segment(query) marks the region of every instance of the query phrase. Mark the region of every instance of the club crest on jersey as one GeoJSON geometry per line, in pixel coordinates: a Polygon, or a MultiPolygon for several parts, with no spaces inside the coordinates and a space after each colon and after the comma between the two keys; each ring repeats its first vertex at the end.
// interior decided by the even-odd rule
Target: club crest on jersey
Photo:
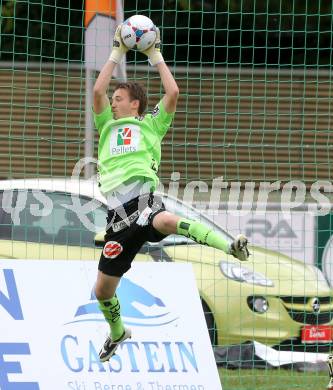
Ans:
{"type": "Polygon", "coordinates": [[[122,253],[123,249],[122,245],[119,242],[115,241],[107,241],[109,242],[105,243],[103,250],[103,254],[105,258],[108,258],[113,259],[120,255],[122,253]]]}
{"type": "Polygon", "coordinates": [[[160,111],[159,107],[160,106],[156,105],[152,112],[152,116],[154,116],[154,117],[158,115],[160,111]]]}
{"type": "Polygon", "coordinates": [[[122,127],[116,127],[111,129],[110,142],[110,151],[111,155],[119,155],[123,154],[137,151],[139,147],[140,135],[140,127],[130,124],[126,124],[122,127]]]}

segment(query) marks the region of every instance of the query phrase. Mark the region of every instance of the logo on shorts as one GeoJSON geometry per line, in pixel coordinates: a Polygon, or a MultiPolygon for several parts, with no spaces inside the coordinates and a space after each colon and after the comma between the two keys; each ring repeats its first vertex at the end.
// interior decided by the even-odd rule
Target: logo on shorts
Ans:
{"type": "Polygon", "coordinates": [[[122,253],[123,249],[122,245],[118,242],[114,241],[109,241],[104,245],[103,252],[104,257],[108,258],[113,259],[120,255],[122,253]]]}
{"type": "Polygon", "coordinates": [[[146,207],[142,212],[139,217],[136,223],[138,225],[143,226],[148,225],[148,221],[150,214],[151,216],[152,210],[150,207],[146,207]]]}

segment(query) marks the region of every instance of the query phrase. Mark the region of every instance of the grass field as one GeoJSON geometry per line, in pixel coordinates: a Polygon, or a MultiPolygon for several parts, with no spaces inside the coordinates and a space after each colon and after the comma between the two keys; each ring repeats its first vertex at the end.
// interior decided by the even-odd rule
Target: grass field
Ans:
{"type": "Polygon", "coordinates": [[[291,390],[295,389],[318,390],[325,390],[329,381],[328,371],[312,372],[298,372],[291,370],[284,369],[268,370],[249,369],[233,370],[219,369],[219,374],[222,382],[223,390],[291,390]]]}

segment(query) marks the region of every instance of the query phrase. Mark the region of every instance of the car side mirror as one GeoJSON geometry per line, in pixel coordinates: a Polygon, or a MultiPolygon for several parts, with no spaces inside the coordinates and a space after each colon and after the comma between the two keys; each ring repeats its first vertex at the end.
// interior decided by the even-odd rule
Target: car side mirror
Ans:
{"type": "Polygon", "coordinates": [[[95,246],[99,247],[103,247],[105,242],[105,239],[104,238],[106,233],[105,231],[101,231],[96,234],[94,238],[95,246]]]}

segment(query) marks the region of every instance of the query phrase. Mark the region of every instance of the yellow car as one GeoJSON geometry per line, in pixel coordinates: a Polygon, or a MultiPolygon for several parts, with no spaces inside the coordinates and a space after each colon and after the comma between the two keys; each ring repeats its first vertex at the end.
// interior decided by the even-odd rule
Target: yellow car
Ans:
{"type": "MultiPolygon", "coordinates": [[[[250,260],[242,263],[220,251],[205,246],[201,246],[182,236],[171,235],[159,243],[146,243],[136,258],[135,261],[163,261],[192,262],[212,343],[220,345],[237,344],[255,340],[267,345],[282,349],[326,351],[332,346],[333,304],[333,292],[319,269],[281,254],[257,247],[250,247],[250,260]]],[[[0,258],[27,259],[61,259],[98,260],[103,242],[103,231],[105,227],[107,209],[104,198],[100,193],[97,184],[91,181],[67,179],[29,179],[0,181],[0,258]]],[[[201,213],[176,199],[163,195],[167,210],[186,217],[203,221],[231,241],[231,236],[201,213]]]]}

